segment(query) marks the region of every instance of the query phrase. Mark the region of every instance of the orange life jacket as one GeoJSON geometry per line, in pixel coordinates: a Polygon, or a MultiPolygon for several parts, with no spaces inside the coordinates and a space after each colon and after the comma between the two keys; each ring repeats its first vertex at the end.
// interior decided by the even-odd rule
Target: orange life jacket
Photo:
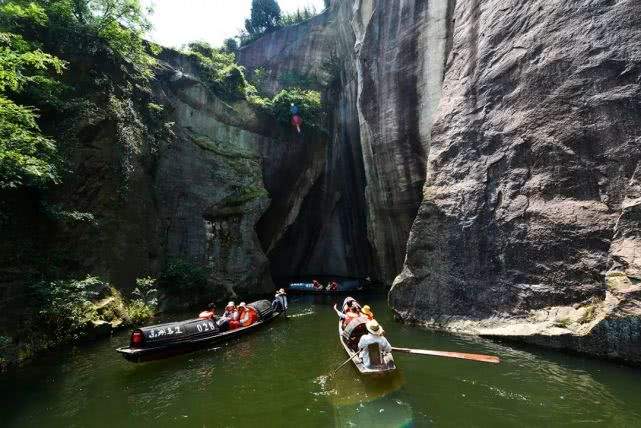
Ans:
{"type": "Polygon", "coordinates": [[[247,307],[247,308],[242,315],[240,321],[241,326],[245,327],[253,324],[258,318],[258,316],[256,310],[252,307],[247,307]]]}

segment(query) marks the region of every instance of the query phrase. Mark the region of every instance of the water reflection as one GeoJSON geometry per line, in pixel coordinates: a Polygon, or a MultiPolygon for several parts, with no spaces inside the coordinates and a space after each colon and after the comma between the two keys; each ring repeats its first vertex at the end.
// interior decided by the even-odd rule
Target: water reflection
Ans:
{"type": "Polygon", "coordinates": [[[403,375],[401,371],[379,377],[364,377],[357,374],[354,368],[350,367],[343,369],[348,374],[338,375],[331,378],[326,376],[318,378],[316,383],[321,387],[321,394],[326,395],[335,410],[335,426],[369,426],[404,427],[413,425],[413,417],[411,405],[399,398],[397,393],[402,387],[404,382],[403,375]]]}

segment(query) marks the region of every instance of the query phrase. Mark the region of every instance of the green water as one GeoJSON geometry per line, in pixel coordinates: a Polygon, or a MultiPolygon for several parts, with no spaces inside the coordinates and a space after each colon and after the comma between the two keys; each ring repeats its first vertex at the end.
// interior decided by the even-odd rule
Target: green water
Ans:
{"type": "Polygon", "coordinates": [[[433,333],[393,322],[382,298],[368,298],[393,345],[411,347],[497,354],[503,358],[503,364],[494,365],[447,359],[396,354],[399,373],[391,378],[369,381],[360,377],[352,366],[346,366],[331,380],[325,376],[346,358],[337,340],[335,315],[330,305],[334,300],[311,297],[290,297],[290,320],[275,320],[270,326],[251,335],[219,347],[165,360],[140,364],[127,363],[113,349],[128,342],[127,331],[99,343],[50,354],[19,370],[0,377],[1,416],[0,426],[9,427],[251,427],[266,426],[307,427],[358,426],[379,427],[428,426],[496,427],[505,426],[641,426],[641,370],[532,348],[516,349],[494,343],[433,333]]]}

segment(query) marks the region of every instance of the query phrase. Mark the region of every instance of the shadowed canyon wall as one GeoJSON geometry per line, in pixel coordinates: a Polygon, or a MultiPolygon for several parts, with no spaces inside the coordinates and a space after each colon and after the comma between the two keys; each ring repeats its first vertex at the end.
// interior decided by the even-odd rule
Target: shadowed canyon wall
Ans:
{"type": "Polygon", "coordinates": [[[433,113],[438,105],[448,42],[449,18],[453,9],[452,1],[334,1],[325,13],[307,22],[275,32],[242,49],[239,60],[251,73],[259,68],[268,74],[266,88],[274,94],[287,83],[282,77],[293,73],[307,78],[323,89],[325,103],[330,111],[328,125],[331,137],[325,170],[303,204],[302,210],[278,243],[269,242],[268,255],[272,262],[272,273],[277,276],[322,274],[372,277],[390,283],[401,268],[410,227],[418,208],[425,176],[425,164],[433,113]]]}
{"type": "Polygon", "coordinates": [[[639,188],[638,179],[641,144],[641,52],[641,5],[635,1],[514,1],[495,0],[458,2],[453,44],[444,83],[442,99],[432,133],[422,205],[410,233],[406,262],[390,293],[390,304],[402,318],[456,331],[502,337],[510,337],[637,362],[641,361],[641,300],[639,188]]]}

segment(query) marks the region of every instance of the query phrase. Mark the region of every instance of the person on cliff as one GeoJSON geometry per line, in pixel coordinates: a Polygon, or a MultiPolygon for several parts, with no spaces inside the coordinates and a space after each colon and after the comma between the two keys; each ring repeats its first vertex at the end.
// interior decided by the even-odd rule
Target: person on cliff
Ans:
{"type": "Polygon", "coordinates": [[[291,121],[292,125],[296,128],[298,133],[300,134],[302,132],[301,129],[303,121],[301,116],[300,115],[300,111],[299,107],[295,104],[291,103],[290,109],[291,117],[291,121]]]}

